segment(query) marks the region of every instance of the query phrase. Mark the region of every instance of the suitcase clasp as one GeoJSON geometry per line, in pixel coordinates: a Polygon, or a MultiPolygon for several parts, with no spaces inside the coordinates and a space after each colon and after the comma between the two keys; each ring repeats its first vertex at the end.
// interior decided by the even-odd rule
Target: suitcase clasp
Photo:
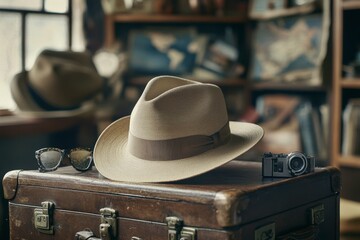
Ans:
{"type": "Polygon", "coordinates": [[[183,227],[183,229],[181,231],[180,236],[180,240],[196,240],[196,229],[188,227],[183,227]]]}
{"type": "Polygon", "coordinates": [[[275,240],[275,223],[271,223],[269,224],[256,229],[255,232],[255,240],[275,240]]]}
{"type": "Polygon", "coordinates": [[[172,216],[168,217],[166,217],[166,220],[168,228],[168,240],[196,240],[196,229],[194,228],[187,227],[183,227],[183,223],[184,224],[182,220],[176,217],[172,216]]]}
{"type": "Polygon", "coordinates": [[[171,217],[166,217],[166,220],[168,228],[168,240],[178,240],[178,237],[181,229],[183,225],[183,221],[176,217],[170,216],[171,217]]]}
{"type": "Polygon", "coordinates": [[[40,208],[35,208],[34,211],[34,225],[36,229],[40,232],[51,235],[54,234],[53,217],[53,213],[55,205],[53,202],[47,201],[45,201],[41,203],[42,207],[40,208]]]}
{"type": "Polygon", "coordinates": [[[101,219],[101,223],[99,229],[100,232],[100,236],[102,240],[109,240],[114,239],[117,235],[117,225],[116,212],[114,209],[110,208],[102,208],[101,210],[100,208],[101,219]]]}
{"type": "Polygon", "coordinates": [[[312,208],[311,209],[311,223],[314,225],[318,225],[325,221],[325,209],[323,204],[321,204],[312,208]]]}

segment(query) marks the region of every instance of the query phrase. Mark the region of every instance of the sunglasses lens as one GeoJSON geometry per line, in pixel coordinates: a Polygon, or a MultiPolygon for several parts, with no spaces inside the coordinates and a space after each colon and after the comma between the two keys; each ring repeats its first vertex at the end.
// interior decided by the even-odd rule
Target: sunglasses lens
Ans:
{"type": "Polygon", "coordinates": [[[42,152],[39,157],[39,161],[40,160],[42,165],[47,169],[51,169],[56,167],[59,163],[61,160],[62,156],[61,152],[54,150],[50,150],[48,151],[42,152]]]}
{"type": "Polygon", "coordinates": [[[92,152],[90,150],[82,149],[75,149],[77,150],[73,150],[69,153],[69,157],[74,167],[79,170],[86,170],[90,167],[92,159],[92,155],[91,157],[92,152]]]}

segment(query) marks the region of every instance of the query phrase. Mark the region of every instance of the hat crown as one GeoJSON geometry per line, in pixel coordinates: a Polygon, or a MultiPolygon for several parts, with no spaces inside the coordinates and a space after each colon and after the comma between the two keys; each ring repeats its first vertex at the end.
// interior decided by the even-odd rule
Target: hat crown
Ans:
{"type": "Polygon", "coordinates": [[[148,84],[133,110],[130,121],[130,133],[135,137],[148,140],[161,140],[172,139],[196,135],[202,135],[209,136],[220,130],[228,121],[227,111],[225,101],[221,90],[218,86],[211,84],[205,84],[179,78],[170,76],[161,76],[151,80],[148,84]]]}

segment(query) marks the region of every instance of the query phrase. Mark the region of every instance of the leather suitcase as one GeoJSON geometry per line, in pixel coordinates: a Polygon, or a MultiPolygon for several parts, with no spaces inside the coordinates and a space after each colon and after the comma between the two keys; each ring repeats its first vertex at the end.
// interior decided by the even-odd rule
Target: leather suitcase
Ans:
{"type": "Polygon", "coordinates": [[[71,167],[63,167],[53,172],[43,173],[36,171],[22,171],[16,170],[8,172],[3,179],[4,196],[9,200],[9,219],[10,239],[112,239],[135,240],[219,240],[240,239],[244,240],[283,239],[339,239],[339,207],[340,173],[335,167],[317,168],[315,172],[292,178],[262,178],[261,163],[233,161],[217,169],[193,178],[172,183],[148,184],[117,182],[103,178],[95,169],[85,172],[78,172],[71,167]]]}

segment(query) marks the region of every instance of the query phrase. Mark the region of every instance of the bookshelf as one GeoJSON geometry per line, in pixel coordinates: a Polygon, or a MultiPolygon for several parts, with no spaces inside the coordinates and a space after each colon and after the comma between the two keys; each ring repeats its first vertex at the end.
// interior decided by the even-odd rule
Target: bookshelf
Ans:
{"type": "MultiPolygon", "coordinates": [[[[124,35],[126,38],[132,29],[143,28],[143,26],[150,27],[170,27],[174,29],[185,27],[193,27],[201,32],[201,34],[211,31],[212,27],[222,30],[229,27],[236,32],[236,37],[243,34],[246,30],[245,26],[248,20],[248,17],[245,11],[240,10],[240,14],[219,16],[211,15],[189,14],[164,14],[154,13],[150,14],[134,13],[113,13],[105,15],[105,34],[104,43],[105,47],[110,47],[116,40],[121,39],[125,41],[129,39],[123,39],[124,35]],[[122,31],[129,31],[123,34],[122,31]]],[[[248,97],[248,88],[245,77],[241,76],[229,77],[216,79],[204,77],[202,78],[192,77],[188,77],[194,80],[207,83],[212,83],[218,85],[226,95],[237,95],[241,94],[248,97]]],[[[148,81],[154,77],[150,75],[142,76],[134,75],[131,73],[126,73],[124,76],[124,89],[128,87],[134,87],[139,90],[143,90],[148,81]]],[[[233,118],[235,112],[230,110],[230,118],[233,118]]],[[[249,51],[246,48],[243,53],[249,51]]],[[[242,41],[246,41],[245,37],[242,41]]],[[[238,99],[239,96],[234,97],[238,99]]]]}
{"type": "MultiPolygon", "coordinates": [[[[267,15],[263,18],[259,17],[250,19],[248,7],[246,12],[242,12],[234,16],[187,15],[155,14],[124,13],[110,14],[105,15],[105,46],[110,47],[117,39],[121,38],[121,31],[125,32],[128,28],[140,25],[148,26],[167,25],[169,24],[175,27],[184,26],[195,26],[201,29],[208,29],[215,25],[224,28],[229,25],[240,30],[237,34],[240,34],[242,49],[239,50],[244,54],[246,69],[249,69],[250,53],[252,43],[251,36],[253,32],[252,28],[258,21],[265,21],[272,18],[279,18],[295,14],[308,14],[312,12],[320,12],[313,5],[295,9],[288,9],[285,11],[274,11],[267,15]]],[[[278,93],[301,96],[316,102],[316,107],[323,103],[330,105],[330,87],[323,84],[317,85],[313,85],[302,81],[284,84],[282,82],[268,81],[259,82],[250,80],[247,72],[240,77],[226,77],[219,81],[204,78],[202,79],[191,78],[194,80],[215,84],[222,88],[226,97],[227,93],[242,92],[244,104],[250,107],[254,105],[254,99],[266,93],[278,93]]],[[[126,83],[139,89],[143,89],[148,81],[153,77],[149,76],[132,76],[130,75],[125,77],[126,83]]],[[[248,3],[251,1],[242,1],[248,3]]]]}
{"type": "Polygon", "coordinates": [[[298,83],[294,84],[272,83],[274,82],[262,82],[260,83],[252,83],[251,85],[251,89],[255,91],[276,90],[280,90],[292,92],[298,92],[298,91],[314,93],[319,92],[326,92],[327,88],[325,86],[321,85],[310,85],[298,83]]]}
{"type": "Polygon", "coordinates": [[[360,1],[354,0],[333,0],[333,24],[332,28],[333,54],[333,65],[332,72],[333,76],[332,87],[333,98],[332,100],[333,104],[331,118],[332,119],[331,126],[332,131],[331,142],[331,153],[333,165],[340,167],[360,169],[360,156],[348,155],[344,155],[342,152],[342,146],[344,139],[344,123],[342,118],[347,102],[353,97],[360,96],[360,77],[345,77],[342,70],[343,64],[348,64],[351,59],[350,57],[355,48],[354,44],[360,44],[360,32],[356,29],[349,29],[351,25],[354,27],[352,23],[360,20],[359,16],[354,19],[354,15],[359,15],[360,11],[360,1]]]}
{"type": "MultiPolygon", "coordinates": [[[[225,79],[220,80],[204,79],[191,79],[193,80],[206,83],[210,83],[215,84],[221,87],[242,87],[246,86],[246,80],[241,78],[227,78],[225,79]]],[[[141,86],[145,86],[152,77],[150,76],[145,76],[141,77],[135,77],[131,79],[133,85],[141,86]]]]}

